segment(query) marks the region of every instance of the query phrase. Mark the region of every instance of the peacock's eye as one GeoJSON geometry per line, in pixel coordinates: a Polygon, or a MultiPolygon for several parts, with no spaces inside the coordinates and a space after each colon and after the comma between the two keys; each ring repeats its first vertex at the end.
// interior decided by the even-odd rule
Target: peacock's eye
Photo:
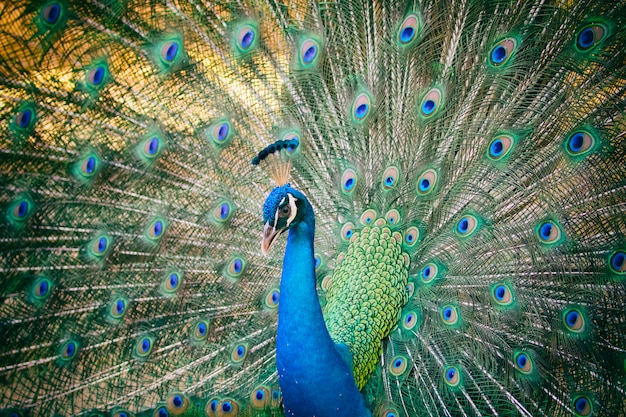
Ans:
{"type": "Polygon", "coordinates": [[[279,209],[279,217],[288,217],[290,213],[291,209],[289,205],[286,205],[280,208],[279,209]]]}

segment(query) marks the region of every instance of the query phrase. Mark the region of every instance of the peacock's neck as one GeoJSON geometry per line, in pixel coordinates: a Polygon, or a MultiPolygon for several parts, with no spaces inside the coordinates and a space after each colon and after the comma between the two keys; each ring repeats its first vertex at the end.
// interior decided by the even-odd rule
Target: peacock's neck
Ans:
{"type": "Polygon", "coordinates": [[[290,230],[284,258],[281,285],[281,301],[279,305],[279,337],[283,336],[287,340],[302,335],[308,334],[318,342],[324,340],[332,343],[325,325],[316,289],[314,265],[314,236],[315,222],[313,216],[310,216],[290,230]]]}
{"type": "Polygon", "coordinates": [[[306,217],[290,230],[284,258],[280,289],[281,293],[278,314],[277,352],[276,356],[278,372],[286,414],[297,416],[335,416],[340,409],[352,416],[370,416],[362,397],[354,382],[352,371],[340,355],[326,328],[316,289],[314,263],[314,238],[315,222],[312,209],[309,205],[306,217]]]}

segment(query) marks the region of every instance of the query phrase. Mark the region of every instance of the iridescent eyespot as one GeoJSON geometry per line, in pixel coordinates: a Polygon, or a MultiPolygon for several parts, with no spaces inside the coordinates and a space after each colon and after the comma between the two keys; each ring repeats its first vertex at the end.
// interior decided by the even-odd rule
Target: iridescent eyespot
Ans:
{"type": "Polygon", "coordinates": [[[456,325],[459,321],[459,316],[457,307],[450,305],[446,305],[441,309],[440,314],[443,321],[447,325],[456,325]]]}
{"type": "Polygon", "coordinates": [[[189,330],[190,334],[191,342],[194,346],[198,346],[203,344],[206,340],[209,332],[210,326],[208,321],[203,319],[193,321],[189,330]]]}
{"type": "Polygon", "coordinates": [[[210,219],[213,223],[220,224],[224,224],[230,221],[234,212],[234,204],[230,201],[226,199],[220,199],[212,210],[212,214],[210,219]]]}
{"type": "Polygon", "coordinates": [[[95,157],[93,156],[88,156],[90,157],[86,158],[82,165],[82,170],[84,175],[92,175],[95,170],[97,161],[95,157]]]}
{"type": "Polygon", "coordinates": [[[155,220],[150,227],[150,228],[149,232],[151,237],[156,238],[160,237],[164,229],[164,223],[160,220],[155,220]]]}
{"type": "Polygon", "coordinates": [[[410,14],[405,17],[399,28],[397,36],[397,41],[400,46],[405,47],[410,45],[417,39],[417,35],[420,28],[420,22],[419,17],[415,14],[410,14]]]}
{"type": "Polygon", "coordinates": [[[515,140],[513,136],[505,134],[501,134],[494,137],[490,143],[487,151],[487,155],[491,160],[498,161],[504,159],[510,152],[515,142],[515,140]]]}
{"type": "Polygon", "coordinates": [[[249,22],[245,22],[237,25],[233,33],[233,42],[235,51],[238,56],[243,56],[255,50],[258,44],[258,30],[255,23],[249,22]]]}
{"type": "Polygon", "coordinates": [[[385,219],[389,225],[397,225],[400,221],[400,213],[395,209],[390,209],[385,216],[385,219]]]}
{"type": "Polygon", "coordinates": [[[166,137],[159,127],[153,126],[134,147],[134,152],[137,158],[142,162],[147,165],[154,163],[162,154],[166,147],[166,137]]]}
{"type": "Polygon", "coordinates": [[[28,201],[24,200],[18,202],[14,205],[13,214],[16,219],[20,219],[26,217],[30,209],[30,205],[28,201]]]}
{"type": "Polygon", "coordinates": [[[242,50],[246,50],[250,48],[253,44],[255,40],[256,35],[256,31],[252,27],[246,26],[238,33],[239,46],[242,50]]]}
{"type": "Polygon", "coordinates": [[[218,410],[220,409],[221,409],[221,413],[218,411],[218,415],[221,417],[222,415],[229,416],[235,416],[237,415],[239,410],[239,406],[235,401],[231,400],[222,400],[222,401],[218,406],[218,410]]]}
{"type": "Polygon", "coordinates": [[[578,34],[576,41],[576,47],[581,51],[589,51],[601,42],[606,36],[609,32],[607,27],[602,24],[592,24],[582,29],[578,34]]]}
{"type": "Polygon", "coordinates": [[[89,242],[88,247],[88,254],[91,258],[96,260],[103,259],[109,252],[112,245],[112,240],[108,234],[104,233],[100,233],[89,242]]]}
{"type": "Polygon", "coordinates": [[[144,238],[150,243],[157,243],[161,239],[165,232],[167,228],[168,224],[166,220],[162,218],[158,217],[152,219],[148,224],[144,232],[144,238]]]}
{"type": "Polygon", "coordinates": [[[153,414],[153,417],[169,417],[169,413],[166,406],[161,406],[156,409],[153,414]]]}
{"type": "Polygon", "coordinates": [[[37,109],[35,103],[31,102],[22,102],[14,111],[13,116],[9,120],[9,127],[12,133],[19,138],[24,138],[30,135],[34,130],[37,119],[37,109]]]}
{"type": "Polygon", "coordinates": [[[372,225],[374,222],[376,218],[376,212],[372,209],[367,209],[360,217],[360,221],[362,225],[367,226],[372,225]]]}
{"type": "Polygon", "coordinates": [[[411,281],[410,280],[407,284],[406,288],[408,297],[411,298],[413,295],[415,291],[415,283],[411,281]]]}
{"type": "Polygon", "coordinates": [[[310,68],[316,65],[319,61],[320,51],[320,47],[319,43],[315,40],[311,39],[305,39],[301,44],[299,50],[299,54],[300,66],[303,68],[310,68]]]}
{"type": "Polygon", "coordinates": [[[160,49],[160,56],[162,61],[166,64],[170,64],[175,61],[180,52],[181,48],[180,42],[176,40],[171,40],[163,43],[160,49]]]}
{"type": "Polygon", "coordinates": [[[274,309],[278,306],[279,301],[280,297],[280,292],[278,288],[273,288],[266,294],[265,298],[264,303],[267,308],[274,309]]]}
{"type": "Polygon", "coordinates": [[[143,148],[146,155],[153,156],[158,153],[160,146],[160,138],[156,136],[145,141],[144,148],[143,148]]]}
{"type": "Polygon", "coordinates": [[[469,236],[473,234],[478,228],[479,224],[477,217],[468,214],[462,217],[458,222],[455,229],[455,233],[460,237],[464,238],[469,236]]]}
{"type": "Polygon", "coordinates": [[[442,91],[438,88],[432,88],[425,94],[421,101],[420,106],[420,112],[421,116],[425,118],[429,118],[435,115],[443,104],[443,95],[442,91]]]}
{"type": "Polygon", "coordinates": [[[342,226],[341,231],[341,238],[346,241],[349,241],[354,234],[354,226],[352,222],[348,222],[342,226]]]}
{"type": "Polygon", "coordinates": [[[379,415],[382,417],[398,417],[399,415],[396,409],[394,408],[385,408],[379,415]]]}
{"type": "Polygon", "coordinates": [[[122,319],[126,313],[128,304],[128,298],[121,296],[114,296],[109,303],[108,310],[109,315],[108,316],[110,322],[115,323],[122,319]]]}
{"type": "Polygon", "coordinates": [[[155,42],[150,50],[153,61],[162,75],[164,75],[180,68],[180,66],[186,57],[184,49],[184,42],[182,33],[169,33],[155,42]]]}
{"type": "Polygon", "coordinates": [[[403,356],[397,356],[392,358],[389,365],[389,370],[393,376],[397,377],[403,375],[407,371],[408,365],[407,359],[403,356]]]}
{"type": "Polygon", "coordinates": [[[515,366],[517,370],[525,374],[531,374],[534,370],[534,364],[531,357],[527,353],[523,352],[517,352],[514,356],[515,366]]]}
{"type": "Polygon", "coordinates": [[[93,67],[87,72],[86,76],[86,80],[87,84],[93,88],[99,88],[105,81],[108,74],[108,68],[103,64],[98,64],[93,67]]]}
{"type": "Polygon", "coordinates": [[[493,301],[499,306],[504,307],[512,305],[514,300],[513,294],[508,284],[504,283],[493,285],[491,293],[493,301]]]}
{"type": "Polygon", "coordinates": [[[381,182],[384,189],[388,190],[396,186],[399,180],[399,170],[396,166],[387,167],[383,173],[381,182]]]}
{"type": "Polygon", "coordinates": [[[420,278],[423,283],[428,284],[432,282],[438,275],[439,270],[438,266],[434,263],[427,263],[422,269],[420,273],[420,278]]]}
{"type": "Polygon", "coordinates": [[[350,194],[356,189],[357,181],[357,177],[356,172],[352,169],[346,169],[343,173],[341,179],[341,184],[342,190],[344,194],[350,194]]]}
{"type": "Polygon", "coordinates": [[[230,120],[227,118],[223,118],[216,121],[207,128],[205,130],[205,136],[211,141],[210,143],[219,147],[222,147],[228,144],[232,140],[235,135],[235,131],[230,120]]]}
{"type": "Polygon", "coordinates": [[[290,129],[285,132],[281,135],[281,140],[285,141],[286,151],[291,154],[297,149],[298,149],[297,145],[299,144],[300,138],[300,134],[299,130],[290,129]]]}
{"type": "Polygon", "coordinates": [[[219,399],[215,398],[211,398],[207,403],[205,407],[205,412],[208,417],[217,417],[217,411],[219,403],[219,399]]]}
{"type": "Polygon", "coordinates": [[[195,327],[195,333],[198,338],[202,338],[206,336],[207,332],[207,324],[204,322],[199,322],[195,327]]]}
{"type": "Polygon", "coordinates": [[[246,357],[248,352],[248,348],[246,344],[238,344],[232,349],[230,357],[233,365],[237,365],[244,361],[246,357]]]}
{"type": "Polygon", "coordinates": [[[146,158],[153,159],[160,153],[161,147],[161,141],[160,137],[156,136],[149,137],[145,139],[141,147],[141,151],[146,158]]]}
{"type": "Polygon", "coordinates": [[[170,412],[174,415],[180,415],[184,413],[187,409],[189,405],[189,401],[185,395],[181,393],[171,393],[167,398],[167,407],[170,412]]]}
{"type": "Polygon", "coordinates": [[[27,108],[23,110],[16,113],[15,118],[15,122],[16,124],[19,128],[24,129],[28,128],[32,121],[33,121],[34,111],[31,109],[27,108]]]}
{"type": "Polygon", "coordinates": [[[94,152],[88,151],[76,162],[72,170],[75,177],[79,180],[84,183],[88,183],[94,179],[96,175],[99,171],[101,167],[101,161],[98,155],[94,152]]]}
{"type": "Polygon", "coordinates": [[[437,182],[438,176],[436,171],[432,169],[428,169],[421,174],[417,181],[417,194],[420,196],[424,196],[429,194],[435,189],[437,182]]]}
{"type": "Polygon", "coordinates": [[[176,295],[177,291],[181,288],[183,280],[183,274],[178,271],[168,271],[164,276],[161,285],[161,293],[166,297],[172,297],[176,295]]]}
{"type": "Polygon", "coordinates": [[[62,5],[59,3],[53,2],[55,3],[50,3],[44,6],[41,10],[40,15],[43,22],[48,25],[52,26],[56,24],[61,16],[63,11],[62,5]]]}
{"type": "Polygon", "coordinates": [[[575,396],[572,402],[572,407],[574,410],[574,415],[578,417],[587,417],[593,415],[593,405],[591,400],[587,396],[579,395],[580,396],[575,396]]]}
{"type": "Polygon", "coordinates": [[[561,230],[558,224],[553,221],[549,220],[541,223],[537,226],[536,231],[537,236],[540,242],[544,244],[550,245],[558,243],[561,239],[562,235],[561,230]]]}
{"type": "Polygon", "coordinates": [[[365,121],[370,113],[371,113],[372,99],[368,93],[364,92],[358,94],[353,102],[351,114],[354,122],[361,123],[365,121]]]}
{"type": "Polygon", "coordinates": [[[226,277],[232,280],[238,279],[243,273],[246,267],[246,263],[244,259],[240,257],[235,256],[230,260],[226,266],[225,271],[226,277]]]}
{"type": "Polygon", "coordinates": [[[269,387],[263,386],[258,386],[251,392],[250,399],[250,403],[253,408],[259,410],[265,409],[271,400],[269,387]]]}
{"type": "Polygon", "coordinates": [[[68,340],[61,345],[60,352],[60,356],[63,361],[71,361],[76,355],[79,349],[79,343],[73,340],[68,340]]]}
{"type": "Polygon", "coordinates": [[[282,399],[282,395],[277,385],[272,390],[271,395],[272,399],[271,397],[272,402],[271,403],[272,407],[279,407],[282,399]]]}
{"type": "Polygon", "coordinates": [[[609,264],[612,271],[616,273],[621,275],[626,273],[626,252],[622,250],[618,250],[620,251],[613,252],[609,258],[609,264]]]}
{"type": "Polygon", "coordinates": [[[120,409],[117,407],[116,406],[111,414],[111,417],[134,417],[134,414],[133,414],[128,411],[124,409],[120,409]]]}
{"type": "Polygon", "coordinates": [[[34,204],[31,198],[27,194],[23,193],[15,198],[9,205],[6,213],[8,221],[17,227],[23,226],[32,213],[34,208],[34,204]]]}
{"type": "Polygon", "coordinates": [[[413,247],[417,242],[419,238],[419,230],[417,227],[413,226],[411,227],[410,227],[405,231],[403,240],[405,247],[413,247]]]}
{"type": "Polygon", "coordinates": [[[417,312],[413,311],[408,311],[410,312],[405,313],[403,317],[401,322],[402,328],[408,331],[410,331],[414,329],[418,324],[420,320],[418,315],[417,312]]]}
{"type": "Polygon", "coordinates": [[[46,299],[50,296],[52,287],[52,281],[46,277],[38,277],[33,283],[31,289],[30,294],[34,300],[41,301],[46,299]]]}
{"type": "Polygon", "coordinates": [[[497,43],[492,49],[489,55],[490,64],[493,66],[498,67],[502,66],[509,61],[513,54],[517,46],[518,41],[514,38],[506,38],[497,43]]]}
{"type": "Polygon", "coordinates": [[[207,134],[214,145],[222,146],[230,142],[230,141],[234,135],[234,130],[231,123],[229,119],[220,119],[209,126],[207,130],[207,134]]]}
{"type": "Polygon", "coordinates": [[[169,274],[166,280],[166,284],[169,290],[176,290],[178,287],[180,282],[179,277],[177,273],[173,273],[169,274]]]}
{"type": "Polygon", "coordinates": [[[323,262],[321,256],[318,254],[314,254],[314,264],[315,270],[317,270],[322,266],[323,262]]]}
{"type": "Polygon", "coordinates": [[[139,358],[146,358],[151,352],[153,348],[154,339],[150,336],[146,335],[137,339],[135,343],[134,351],[135,355],[139,358]]]}
{"type": "Polygon", "coordinates": [[[444,379],[446,384],[451,387],[456,387],[460,385],[461,381],[461,373],[458,367],[452,366],[447,366],[444,371],[444,379]]]}
{"type": "Polygon", "coordinates": [[[570,308],[565,310],[564,310],[562,318],[566,329],[574,333],[583,333],[585,330],[585,319],[583,315],[582,311],[575,308],[570,308]]]}
{"type": "Polygon", "coordinates": [[[566,138],[565,143],[566,152],[570,155],[574,157],[578,157],[583,156],[591,152],[596,148],[597,142],[596,138],[588,132],[583,130],[579,130],[572,133],[566,138]]]}

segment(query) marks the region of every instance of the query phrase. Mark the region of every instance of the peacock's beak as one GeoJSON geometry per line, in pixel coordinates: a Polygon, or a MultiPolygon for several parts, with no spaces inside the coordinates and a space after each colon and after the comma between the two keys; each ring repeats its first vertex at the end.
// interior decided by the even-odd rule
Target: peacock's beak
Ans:
{"type": "Polygon", "coordinates": [[[274,226],[270,225],[267,221],[264,226],[263,239],[261,245],[262,251],[265,256],[268,253],[270,248],[279,234],[281,233],[281,229],[277,230],[274,226]]]}

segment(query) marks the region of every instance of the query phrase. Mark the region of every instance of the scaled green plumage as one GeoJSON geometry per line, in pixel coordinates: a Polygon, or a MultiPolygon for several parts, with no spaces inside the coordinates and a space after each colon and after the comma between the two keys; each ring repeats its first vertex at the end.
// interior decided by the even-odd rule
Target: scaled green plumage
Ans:
{"type": "Polygon", "coordinates": [[[327,303],[324,308],[324,315],[328,330],[334,341],[348,345],[353,356],[353,369],[358,388],[362,388],[375,368],[382,349],[382,340],[397,323],[399,312],[408,299],[406,287],[408,283],[408,270],[402,252],[401,235],[384,226],[388,223],[382,218],[375,221],[371,219],[372,227],[366,227],[352,235],[347,252],[341,254],[326,296],[327,303]]]}

